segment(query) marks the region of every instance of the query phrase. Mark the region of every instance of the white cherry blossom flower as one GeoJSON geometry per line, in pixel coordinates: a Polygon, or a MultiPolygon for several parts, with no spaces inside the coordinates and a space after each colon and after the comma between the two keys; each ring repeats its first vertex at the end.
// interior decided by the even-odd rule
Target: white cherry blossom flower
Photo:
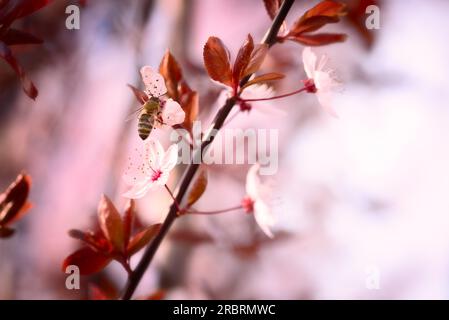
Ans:
{"type": "Polygon", "coordinates": [[[273,234],[270,229],[274,226],[276,221],[268,203],[270,200],[272,191],[268,184],[263,184],[258,174],[260,166],[257,162],[248,171],[246,179],[246,195],[242,201],[242,206],[246,213],[253,213],[257,224],[268,237],[273,238],[273,234]]]}
{"type": "Polygon", "coordinates": [[[128,191],[123,194],[124,197],[135,199],[143,198],[149,190],[158,186],[163,186],[167,183],[171,170],[176,166],[178,157],[178,148],[176,144],[171,145],[165,152],[159,141],[151,139],[144,143],[143,147],[144,151],[142,152],[136,149],[135,155],[129,158],[129,161],[127,169],[123,177],[127,185],[130,187],[128,191]]]}
{"type": "Polygon", "coordinates": [[[333,92],[338,89],[341,85],[336,79],[334,75],[334,71],[328,68],[324,68],[329,58],[324,54],[318,62],[317,57],[310,47],[306,47],[303,51],[302,57],[305,71],[308,78],[304,83],[308,92],[316,94],[319,102],[327,112],[336,117],[337,115],[331,104],[331,100],[333,92]]]}

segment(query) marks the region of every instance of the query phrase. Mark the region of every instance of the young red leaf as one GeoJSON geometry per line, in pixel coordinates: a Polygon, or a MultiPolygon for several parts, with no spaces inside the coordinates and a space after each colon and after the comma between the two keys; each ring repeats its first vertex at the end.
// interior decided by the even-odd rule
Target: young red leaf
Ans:
{"type": "Polygon", "coordinates": [[[89,247],[83,247],[72,254],[65,259],[62,266],[62,271],[65,272],[66,268],[71,265],[74,265],[78,267],[81,275],[87,275],[101,271],[105,267],[110,263],[112,259],[110,257],[95,251],[89,247]]]}
{"type": "Polygon", "coordinates": [[[159,72],[164,78],[167,89],[168,95],[175,100],[178,101],[179,97],[178,90],[178,85],[182,78],[182,71],[178,63],[169,50],[167,50],[160,64],[159,68],[159,72]]]}
{"type": "Polygon", "coordinates": [[[265,58],[268,51],[268,45],[264,44],[260,44],[256,45],[251,55],[249,63],[246,68],[243,74],[242,78],[254,73],[258,71],[260,68],[265,58]]]}
{"type": "Polygon", "coordinates": [[[278,12],[280,7],[282,3],[282,0],[264,0],[265,7],[268,14],[272,20],[273,20],[278,12]]]}
{"type": "Polygon", "coordinates": [[[289,33],[289,35],[299,35],[306,32],[310,32],[315,31],[327,24],[330,23],[335,23],[339,21],[339,17],[337,16],[312,16],[312,17],[302,20],[297,21],[292,27],[289,33]]]}
{"type": "Polygon", "coordinates": [[[146,93],[130,84],[127,84],[127,85],[132,91],[134,95],[140,104],[142,104],[142,105],[149,100],[149,98],[146,94],[146,93]]]}
{"type": "Polygon", "coordinates": [[[82,241],[89,246],[95,251],[101,252],[105,254],[109,254],[112,250],[112,246],[108,239],[105,238],[102,232],[93,233],[91,232],[85,232],[75,229],[71,229],[73,230],[69,230],[69,236],[75,239],[82,241]]]}
{"type": "Polygon", "coordinates": [[[160,230],[161,224],[156,224],[146,228],[146,229],[140,232],[131,239],[128,245],[127,250],[128,255],[131,256],[136,253],[148,244],[160,230]]]}
{"type": "Polygon", "coordinates": [[[115,248],[118,252],[123,252],[124,248],[124,234],[123,223],[120,215],[114,205],[107,196],[103,195],[100,201],[98,208],[98,215],[100,227],[102,231],[105,236],[111,243],[115,248]]]}
{"type": "Polygon", "coordinates": [[[317,4],[316,6],[309,10],[305,12],[305,13],[301,18],[301,20],[305,20],[311,17],[318,16],[322,16],[337,17],[342,16],[346,14],[346,4],[334,1],[328,0],[324,0],[317,4]]]}
{"type": "Polygon", "coordinates": [[[182,103],[183,109],[185,113],[185,118],[184,122],[182,126],[185,128],[192,134],[192,129],[193,123],[197,118],[199,110],[199,99],[198,94],[195,90],[185,94],[184,96],[184,100],[182,103]]]}
{"type": "Polygon", "coordinates": [[[23,174],[19,174],[15,180],[0,196],[0,228],[6,226],[19,219],[27,212],[31,205],[28,201],[29,194],[31,185],[31,179],[29,175],[23,174]]]}
{"type": "Polygon", "coordinates": [[[246,69],[250,61],[252,53],[254,49],[254,43],[252,37],[248,33],[247,39],[240,49],[237,55],[234,63],[233,72],[233,81],[234,85],[238,85],[238,84],[243,77],[246,69]]]}
{"type": "Polygon", "coordinates": [[[204,63],[206,69],[211,79],[215,80],[228,86],[232,87],[232,70],[230,64],[230,58],[228,50],[219,38],[210,36],[204,47],[203,53],[204,63]]]}
{"type": "Polygon", "coordinates": [[[253,79],[247,82],[243,88],[245,88],[255,84],[263,83],[271,81],[273,81],[281,79],[285,77],[283,74],[277,73],[268,73],[256,77],[253,79]]]}
{"type": "Polygon", "coordinates": [[[44,41],[43,40],[38,38],[31,34],[23,31],[11,28],[6,31],[4,35],[0,37],[1,41],[10,46],[13,45],[36,44],[40,44],[44,41]]]}
{"type": "Polygon", "coordinates": [[[135,204],[134,200],[130,199],[125,210],[125,212],[123,221],[124,239],[124,245],[126,248],[128,244],[130,239],[133,228],[134,223],[135,211],[135,204]]]}
{"type": "Polygon", "coordinates": [[[343,42],[346,40],[347,36],[344,34],[337,34],[319,33],[321,34],[317,34],[307,35],[303,34],[298,36],[290,37],[288,39],[302,44],[308,46],[318,46],[330,44],[334,43],[343,42]]]}
{"type": "Polygon", "coordinates": [[[208,180],[206,167],[202,166],[199,173],[198,174],[196,179],[193,184],[191,189],[188,195],[187,202],[187,206],[192,206],[202,195],[205,191],[207,186],[208,180]]]}
{"type": "Polygon", "coordinates": [[[27,76],[22,68],[19,64],[9,48],[8,48],[6,44],[0,41],[0,58],[4,59],[10,66],[15,72],[20,79],[22,84],[22,87],[24,91],[30,98],[34,100],[37,96],[38,92],[35,86],[27,76]]]}

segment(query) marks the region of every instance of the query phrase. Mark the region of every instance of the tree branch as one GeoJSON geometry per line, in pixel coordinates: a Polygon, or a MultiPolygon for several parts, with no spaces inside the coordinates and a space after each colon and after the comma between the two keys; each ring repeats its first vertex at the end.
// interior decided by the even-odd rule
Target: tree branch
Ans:
{"type": "MultiPolygon", "coordinates": [[[[147,247],[140,261],[135,269],[129,277],[125,288],[121,298],[124,300],[130,300],[140,281],[152,260],[160,245],[173,223],[177,217],[177,203],[181,203],[188,189],[191,182],[199,167],[199,161],[193,161],[188,167],[182,181],[176,196],[176,201],[173,202],[166,218],[161,227],[160,231],[147,247]]],[[[194,159],[202,159],[202,154],[213,141],[215,136],[212,133],[220,130],[237,100],[234,96],[227,100],[217,113],[212,126],[207,135],[202,142],[200,149],[195,152],[194,159]]],[[[295,0],[284,0],[277,15],[273,21],[271,26],[265,35],[262,42],[266,44],[270,47],[276,43],[276,39],[280,28],[295,0]]],[[[249,76],[241,81],[241,85],[244,85],[251,76],[249,76]]]]}

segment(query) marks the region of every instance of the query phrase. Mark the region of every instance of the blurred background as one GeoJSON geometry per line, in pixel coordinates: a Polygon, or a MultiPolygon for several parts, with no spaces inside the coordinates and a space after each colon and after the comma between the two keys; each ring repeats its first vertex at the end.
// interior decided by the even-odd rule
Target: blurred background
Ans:
{"type": "MultiPolygon", "coordinates": [[[[347,1],[352,13],[340,23],[327,26],[327,31],[348,33],[347,42],[316,48],[317,53],[327,53],[346,89],[335,98],[336,120],[325,113],[313,95],[301,95],[271,102],[263,108],[239,115],[227,127],[279,129],[279,170],[276,176],[276,204],[272,207],[278,220],[274,241],[263,235],[249,215],[234,213],[220,215],[183,217],[176,222],[139,287],[136,296],[163,290],[167,299],[445,299],[449,296],[449,149],[448,66],[449,47],[446,40],[448,2],[443,0],[354,1],[347,1]],[[369,3],[380,6],[380,30],[367,31],[364,27],[365,8],[369,3]],[[282,109],[288,116],[265,110],[282,109]]],[[[67,291],[61,263],[79,244],[66,234],[70,228],[87,229],[91,226],[101,194],[106,193],[120,209],[124,206],[122,177],[127,156],[138,140],[135,121],[124,121],[139,105],[126,84],[141,86],[138,70],[144,65],[157,67],[166,49],[170,49],[181,65],[190,86],[200,92],[200,118],[208,122],[217,109],[221,88],[209,80],[202,65],[202,49],[209,35],[219,36],[234,56],[248,33],[260,40],[271,23],[261,0],[200,1],[114,0],[56,1],[34,14],[17,22],[17,26],[31,31],[45,40],[43,44],[17,47],[15,54],[40,91],[35,103],[23,93],[19,81],[4,60],[0,62],[0,187],[3,191],[21,170],[26,170],[33,178],[31,198],[34,208],[17,226],[17,234],[9,240],[0,240],[0,299],[87,299],[88,282],[110,290],[123,288],[126,273],[114,262],[100,274],[83,278],[81,290],[67,291]],[[67,30],[65,8],[71,4],[81,5],[81,30],[67,30]]],[[[245,192],[244,185],[247,165],[211,165],[209,187],[197,206],[200,211],[236,206],[245,192]]],[[[294,43],[273,47],[263,66],[264,70],[286,73],[286,78],[276,85],[275,92],[282,93],[296,89],[304,74],[301,60],[302,46],[294,43]]],[[[163,191],[151,193],[137,203],[139,216],[146,223],[162,222],[171,200],[163,191]]],[[[298,0],[287,17],[290,24],[318,1],[298,0]]],[[[167,144],[169,131],[158,130],[155,135],[167,144]]],[[[183,171],[181,165],[170,183],[173,187],[183,171]]]]}

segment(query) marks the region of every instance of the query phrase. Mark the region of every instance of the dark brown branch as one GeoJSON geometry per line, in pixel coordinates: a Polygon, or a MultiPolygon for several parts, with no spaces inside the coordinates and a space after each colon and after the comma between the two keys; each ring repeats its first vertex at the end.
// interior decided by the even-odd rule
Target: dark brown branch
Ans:
{"type": "MultiPolygon", "coordinates": [[[[122,297],[123,300],[130,300],[143,275],[147,269],[160,245],[173,223],[177,217],[177,208],[176,203],[181,203],[188,189],[191,182],[199,167],[198,161],[191,161],[193,162],[189,165],[183,178],[178,193],[177,191],[176,199],[171,206],[168,214],[159,232],[147,247],[141,259],[133,273],[129,277],[124,291],[122,297]]],[[[212,132],[220,130],[229,114],[236,102],[236,97],[228,99],[223,107],[222,106],[214,118],[212,129],[202,142],[201,147],[194,155],[195,159],[202,159],[202,153],[206,151],[208,146],[213,142],[214,138],[212,132]]],[[[262,42],[266,44],[270,47],[276,43],[276,38],[280,28],[295,0],[285,0],[280,9],[271,26],[264,37],[262,42]]],[[[243,85],[248,81],[249,77],[243,79],[241,85],[243,85]]]]}

